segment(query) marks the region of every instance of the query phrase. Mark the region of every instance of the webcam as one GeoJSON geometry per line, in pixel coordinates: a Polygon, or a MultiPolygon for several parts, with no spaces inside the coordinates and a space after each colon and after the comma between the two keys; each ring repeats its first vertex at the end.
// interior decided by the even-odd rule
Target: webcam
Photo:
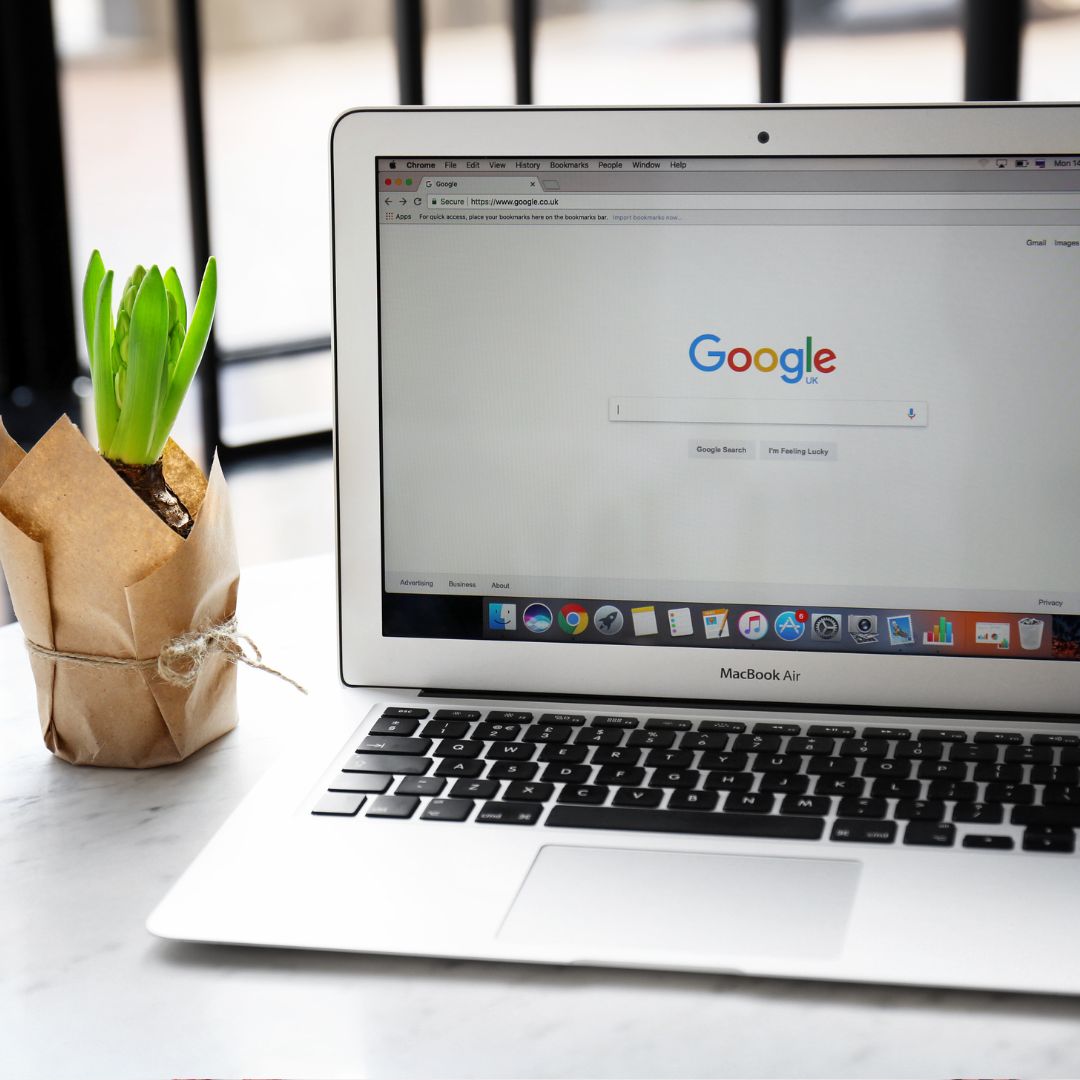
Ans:
{"type": "Polygon", "coordinates": [[[770,138],[769,132],[765,131],[760,131],[757,136],[758,141],[763,144],[769,142],[770,138]]]}

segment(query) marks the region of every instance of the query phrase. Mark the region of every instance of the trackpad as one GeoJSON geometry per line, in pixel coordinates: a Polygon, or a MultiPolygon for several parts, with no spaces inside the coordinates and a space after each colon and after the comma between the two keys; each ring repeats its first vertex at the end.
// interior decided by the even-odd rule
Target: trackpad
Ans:
{"type": "Polygon", "coordinates": [[[857,861],[554,846],[542,847],[497,936],[509,942],[579,948],[579,960],[597,959],[624,951],[686,951],[701,955],[816,957],[836,956],[841,950],[862,864],[857,861]]]}

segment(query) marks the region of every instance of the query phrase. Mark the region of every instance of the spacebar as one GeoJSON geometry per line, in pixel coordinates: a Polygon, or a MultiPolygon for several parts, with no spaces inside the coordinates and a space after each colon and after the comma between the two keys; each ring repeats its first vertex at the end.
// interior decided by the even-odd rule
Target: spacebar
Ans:
{"type": "Polygon", "coordinates": [[[731,814],[710,812],[556,805],[550,812],[545,823],[550,826],[676,833],[814,840],[822,838],[824,822],[822,818],[731,814]]]}

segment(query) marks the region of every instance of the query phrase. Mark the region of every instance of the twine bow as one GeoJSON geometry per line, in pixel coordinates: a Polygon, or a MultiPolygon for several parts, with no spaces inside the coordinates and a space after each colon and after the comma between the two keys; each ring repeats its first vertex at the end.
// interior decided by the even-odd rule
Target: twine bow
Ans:
{"type": "Polygon", "coordinates": [[[256,670],[264,671],[290,684],[305,694],[309,693],[302,685],[280,671],[262,662],[262,654],[250,637],[239,632],[235,616],[201,629],[187,632],[167,641],[156,658],[132,659],[70,652],[48,648],[26,639],[26,647],[30,652],[53,660],[99,667],[119,667],[145,670],[156,669],[157,675],[168,684],[184,688],[194,684],[206,660],[213,655],[223,655],[228,663],[241,663],[256,670]]]}

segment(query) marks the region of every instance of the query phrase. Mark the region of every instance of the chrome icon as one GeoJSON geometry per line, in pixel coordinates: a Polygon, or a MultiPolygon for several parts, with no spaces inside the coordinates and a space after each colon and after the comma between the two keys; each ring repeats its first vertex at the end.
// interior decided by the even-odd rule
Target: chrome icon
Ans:
{"type": "Polygon", "coordinates": [[[577,636],[584,632],[589,623],[589,615],[583,607],[575,603],[568,603],[561,608],[558,617],[559,626],[564,632],[572,636],[577,636]]]}
{"type": "Polygon", "coordinates": [[[551,611],[547,606],[541,603],[534,603],[527,606],[523,615],[523,625],[530,631],[537,634],[543,633],[550,629],[553,619],[551,611]]]}

